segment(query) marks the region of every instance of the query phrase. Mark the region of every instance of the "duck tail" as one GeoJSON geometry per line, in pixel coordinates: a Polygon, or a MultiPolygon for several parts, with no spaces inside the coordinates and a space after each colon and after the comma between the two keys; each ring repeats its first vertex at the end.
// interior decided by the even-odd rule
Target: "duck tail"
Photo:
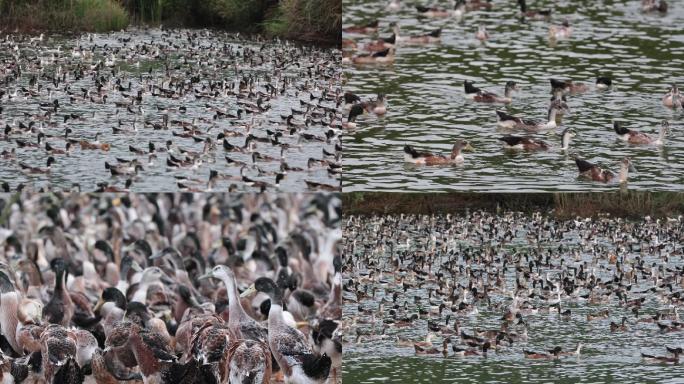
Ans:
{"type": "Polygon", "coordinates": [[[443,29],[439,28],[429,33],[429,36],[435,38],[440,37],[442,30],[443,29]]]}
{"type": "Polygon", "coordinates": [[[416,5],[416,10],[421,13],[424,13],[429,11],[430,9],[427,7],[419,5],[416,5]]]}
{"type": "Polygon", "coordinates": [[[105,169],[110,169],[111,167],[111,166],[106,160],[105,162],[105,169]]]}
{"type": "Polygon", "coordinates": [[[500,121],[508,120],[509,119],[509,115],[502,111],[498,110],[496,110],[497,117],[498,117],[500,121]]]}
{"type": "Polygon", "coordinates": [[[407,154],[411,155],[412,158],[417,158],[418,156],[419,158],[418,153],[411,145],[406,144],[404,147],[404,152],[407,154]]]}
{"type": "Polygon", "coordinates": [[[621,124],[617,121],[616,120],[613,124],[614,131],[619,135],[623,135],[629,133],[629,130],[621,126],[621,124]]]}
{"type": "Polygon", "coordinates": [[[647,354],[645,353],[641,353],[642,358],[656,359],[654,355],[647,354]]]}

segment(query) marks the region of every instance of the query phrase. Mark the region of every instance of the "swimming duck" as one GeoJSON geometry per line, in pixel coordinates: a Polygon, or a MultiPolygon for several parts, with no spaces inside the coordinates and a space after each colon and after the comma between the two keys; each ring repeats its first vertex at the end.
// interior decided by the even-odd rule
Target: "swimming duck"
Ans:
{"type": "Polygon", "coordinates": [[[364,107],[360,104],[355,104],[357,105],[352,106],[348,115],[347,121],[342,123],[342,128],[353,129],[357,128],[356,118],[361,115],[363,115],[365,111],[364,107]]]}
{"type": "Polygon", "coordinates": [[[395,59],[395,48],[387,48],[387,49],[373,53],[366,53],[357,55],[351,58],[352,63],[361,65],[372,64],[392,64],[395,59]]]}
{"type": "Polygon", "coordinates": [[[596,181],[607,183],[613,181],[617,176],[619,184],[626,183],[629,170],[635,171],[635,170],[630,159],[626,157],[620,161],[620,169],[618,175],[609,170],[600,167],[578,157],[575,157],[575,161],[578,168],[580,176],[596,181]]]}
{"type": "Polygon", "coordinates": [[[552,12],[550,9],[540,10],[529,10],[527,7],[526,0],[517,0],[520,7],[520,12],[521,16],[533,19],[546,19],[550,18],[552,12]]]}
{"type": "Polygon", "coordinates": [[[367,112],[371,113],[371,112],[377,115],[384,115],[387,111],[385,103],[385,94],[379,93],[376,99],[367,101],[360,104],[367,112]]]}
{"type": "Polygon", "coordinates": [[[475,36],[478,40],[483,41],[490,39],[488,38],[490,37],[485,25],[481,23],[478,27],[478,31],[477,31],[475,36]]]}
{"type": "Polygon", "coordinates": [[[49,174],[51,171],[52,166],[55,162],[55,161],[54,157],[50,156],[49,156],[47,160],[46,168],[33,167],[23,162],[19,162],[19,166],[21,167],[23,172],[33,174],[49,174]]]}
{"type": "Polygon", "coordinates": [[[464,86],[466,97],[477,102],[492,103],[502,103],[507,104],[512,102],[512,92],[517,90],[517,83],[513,81],[506,81],[504,96],[501,97],[491,92],[483,91],[479,88],[474,86],[472,82],[466,80],[464,82],[464,86]]]}
{"type": "Polygon", "coordinates": [[[547,150],[551,147],[545,141],[527,137],[512,136],[510,135],[499,138],[499,140],[504,142],[504,146],[508,149],[538,150],[547,150]]]}
{"type": "Polygon", "coordinates": [[[523,351],[525,358],[532,359],[558,359],[562,351],[561,347],[555,347],[554,349],[550,350],[548,354],[546,353],[540,353],[524,349],[523,351]]]}
{"type": "Polygon", "coordinates": [[[572,28],[569,23],[569,22],[566,18],[560,26],[553,25],[549,27],[549,39],[553,40],[557,40],[569,38],[572,32],[572,28]]]}
{"type": "Polygon", "coordinates": [[[670,108],[681,108],[684,101],[684,96],[680,92],[676,84],[672,84],[671,88],[667,94],[663,96],[662,101],[663,105],[670,108]]]}
{"type": "Polygon", "coordinates": [[[428,152],[419,152],[412,146],[408,144],[404,146],[405,157],[405,161],[416,164],[432,165],[455,164],[464,163],[464,158],[460,151],[465,150],[473,150],[468,141],[462,140],[458,140],[453,146],[450,156],[438,155],[428,152]]]}
{"type": "Polygon", "coordinates": [[[96,133],[94,142],[89,142],[86,140],[81,140],[80,143],[81,149],[86,150],[98,150],[109,151],[110,149],[110,144],[104,143],[100,143],[99,138],[100,133],[96,133]]]}
{"type": "Polygon", "coordinates": [[[457,0],[454,4],[453,9],[442,8],[438,7],[429,7],[418,5],[416,5],[416,9],[421,16],[433,18],[450,18],[448,17],[461,18],[465,14],[466,8],[465,0],[457,0]]]}
{"type": "Polygon", "coordinates": [[[228,383],[233,384],[251,383],[258,384],[266,384],[271,382],[271,355],[268,344],[251,340],[238,340],[230,346],[227,357],[229,374],[228,383]]]}
{"type": "Polygon", "coordinates": [[[346,27],[341,30],[346,33],[365,34],[370,34],[378,32],[379,20],[375,20],[370,22],[362,25],[357,25],[346,27]]]}
{"type": "Polygon", "coordinates": [[[609,77],[604,76],[600,76],[596,78],[596,89],[598,89],[602,90],[610,88],[612,85],[612,79],[609,77]]]}
{"type": "Polygon", "coordinates": [[[562,93],[577,94],[586,92],[590,89],[586,84],[573,82],[572,80],[560,80],[552,78],[551,77],[550,82],[552,90],[552,94],[556,94],[556,91],[561,91],[562,93]]]}
{"type": "Polygon", "coordinates": [[[657,356],[644,353],[641,353],[643,359],[645,360],[657,362],[662,363],[671,363],[678,364],[680,355],[683,353],[683,349],[681,347],[673,348],[666,347],[667,351],[673,355],[672,357],[668,356],[657,356]]]}
{"type": "Polygon", "coordinates": [[[667,13],[668,9],[668,3],[664,0],[658,0],[660,1],[652,0],[642,0],[642,12],[654,12],[667,13]]]}
{"type": "Polygon", "coordinates": [[[42,316],[48,323],[59,324],[67,328],[71,323],[71,319],[74,313],[74,307],[69,293],[66,288],[66,280],[67,266],[65,261],[61,258],[55,258],[50,263],[50,267],[55,273],[55,285],[52,297],[43,310],[42,316]]]}
{"type": "Polygon", "coordinates": [[[272,279],[260,276],[241,296],[244,297],[249,296],[255,292],[262,292],[268,295],[270,299],[270,308],[268,318],[268,339],[271,350],[283,373],[287,382],[307,384],[323,383],[327,380],[331,365],[331,360],[325,353],[319,356],[315,354],[307,342],[306,336],[297,329],[289,326],[283,321],[283,309],[282,305],[283,293],[272,279]]]}
{"type": "Polygon", "coordinates": [[[618,136],[619,139],[631,144],[638,144],[663,145],[665,137],[669,130],[669,122],[666,120],[663,119],[657,140],[645,133],[632,130],[623,127],[621,123],[615,120],[613,124],[614,130],[618,136]]]}
{"type": "Polygon", "coordinates": [[[522,118],[511,115],[503,111],[497,110],[498,122],[498,127],[509,129],[513,128],[537,131],[538,130],[557,128],[556,115],[561,111],[569,111],[567,104],[557,101],[550,104],[548,111],[547,118],[547,122],[522,118]]]}

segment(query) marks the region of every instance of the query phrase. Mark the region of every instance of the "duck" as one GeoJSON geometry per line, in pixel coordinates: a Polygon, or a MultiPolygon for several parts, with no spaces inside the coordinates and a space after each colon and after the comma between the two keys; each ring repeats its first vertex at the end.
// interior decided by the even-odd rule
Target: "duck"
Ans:
{"type": "Polygon", "coordinates": [[[642,12],[648,13],[651,12],[659,12],[663,14],[667,13],[668,9],[668,3],[664,0],[658,0],[660,1],[652,0],[642,0],[642,12]]]}
{"type": "Polygon", "coordinates": [[[677,108],[681,108],[684,101],[684,97],[679,90],[676,84],[673,84],[667,94],[662,97],[662,102],[664,106],[675,109],[677,108]]]}
{"type": "Polygon", "coordinates": [[[351,62],[358,65],[379,64],[392,64],[395,59],[395,48],[391,47],[378,52],[370,53],[363,53],[352,57],[351,62]]]}
{"type": "Polygon", "coordinates": [[[666,347],[667,351],[673,355],[672,357],[668,356],[657,356],[645,353],[641,353],[642,358],[647,361],[651,361],[661,363],[669,363],[678,364],[680,356],[683,352],[683,349],[680,347],[674,348],[666,347]]]}
{"type": "Polygon", "coordinates": [[[449,156],[440,155],[427,152],[422,152],[418,151],[412,146],[408,144],[404,146],[405,158],[405,162],[422,165],[433,165],[456,164],[464,163],[464,158],[461,152],[463,150],[473,150],[469,142],[465,140],[459,140],[453,145],[451,153],[449,156]]]}
{"type": "Polygon", "coordinates": [[[385,96],[383,93],[379,93],[376,99],[367,101],[360,104],[367,112],[372,113],[376,115],[382,115],[386,114],[387,110],[385,102],[385,96]]]}
{"type": "Polygon", "coordinates": [[[264,292],[270,299],[270,307],[268,317],[268,342],[273,355],[284,375],[286,382],[306,384],[321,384],[326,381],[330,372],[332,361],[325,353],[321,355],[316,355],[308,343],[306,337],[301,331],[286,324],[283,318],[283,293],[273,280],[267,277],[259,277],[249,288],[242,293],[241,297],[247,297],[257,292],[264,292]]]}
{"type": "Polygon", "coordinates": [[[504,96],[501,97],[491,92],[483,91],[479,88],[474,86],[472,82],[466,80],[464,82],[464,86],[466,97],[477,102],[490,103],[499,103],[508,104],[512,102],[512,92],[518,90],[516,81],[507,81],[505,85],[504,96]]]}
{"type": "Polygon", "coordinates": [[[129,163],[117,164],[111,164],[105,161],[105,169],[109,170],[112,176],[124,176],[135,175],[140,171],[144,171],[143,167],[139,164],[137,159],[132,159],[129,163]]]}
{"type": "Polygon", "coordinates": [[[483,24],[479,24],[478,29],[475,35],[476,39],[483,41],[488,40],[490,36],[487,30],[486,25],[483,24]]]}
{"type": "Polygon", "coordinates": [[[435,29],[430,32],[422,34],[416,34],[407,36],[403,36],[399,37],[398,32],[398,27],[395,27],[395,36],[397,36],[397,40],[403,43],[415,45],[420,44],[424,44],[437,43],[441,41],[442,28],[435,29]]]}
{"type": "Polygon", "coordinates": [[[627,318],[626,317],[622,317],[621,323],[616,323],[613,321],[611,321],[610,326],[610,332],[626,331],[629,329],[628,328],[625,323],[626,323],[627,318]]]}
{"type": "Polygon", "coordinates": [[[554,349],[550,350],[548,354],[544,353],[535,352],[530,350],[523,349],[524,357],[528,359],[558,359],[562,351],[561,347],[555,347],[554,349]]]}
{"type": "Polygon", "coordinates": [[[569,38],[572,32],[572,28],[569,22],[566,18],[560,26],[553,25],[549,27],[549,39],[553,40],[557,40],[569,38]]]}
{"type": "Polygon", "coordinates": [[[552,94],[555,94],[557,90],[564,94],[571,94],[571,95],[583,93],[589,91],[589,86],[585,85],[587,84],[573,82],[572,80],[561,80],[550,78],[550,82],[552,90],[552,94]]]}
{"type": "Polygon", "coordinates": [[[517,117],[500,110],[495,111],[498,117],[498,126],[507,129],[513,129],[511,128],[536,131],[555,128],[558,126],[556,120],[556,115],[562,111],[564,112],[569,111],[568,105],[561,101],[553,101],[549,107],[547,115],[547,122],[545,122],[517,117]]]}
{"type": "Polygon", "coordinates": [[[520,8],[520,12],[521,16],[533,19],[547,19],[551,17],[552,12],[550,9],[538,10],[529,10],[527,7],[526,0],[517,0],[520,8]]]}
{"type": "Polygon", "coordinates": [[[617,181],[622,184],[627,182],[628,174],[630,170],[635,171],[631,161],[628,157],[623,158],[620,163],[620,169],[617,175],[613,172],[591,163],[578,157],[575,157],[575,162],[578,168],[580,177],[588,178],[594,181],[607,183],[613,181],[617,176],[617,181]]]}
{"type": "Polygon", "coordinates": [[[645,133],[625,128],[619,121],[614,121],[613,126],[616,133],[619,139],[630,144],[649,145],[663,145],[664,143],[665,137],[669,131],[669,122],[666,120],[662,120],[658,138],[654,138],[645,133]]]}
{"type": "Polygon", "coordinates": [[[54,156],[49,156],[46,164],[46,168],[33,167],[23,162],[19,162],[19,166],[20,166],[23,172],[31,174],[48,174],[51,172],[52,166],[55,162],[54,156]]]}
{"type": "Polygon", "coordinates": [[[350,110],[348,116],[347,121],[342,123],[342,128],[349,129],[356,129],[357,127],[356,118],[359,116],[364,114],[366,110],[361,104],[355,104],[350,110]]]}
{"type": "Polygon", "coordinates": [[[612,80],[610,77],[604,76],[598,76],[596,79],[595,85],[596,89],[600,90],[604,90],[609,88],[612,87],[612,80]]]}
{"type": "Polygon", "coordinates": [[[90,142],[86,140],[82,140],[79,142],[82,150],[96,150],[109,151],[111,146],[107,143],[100,143],[99,138],[100,133],[96,133],[94,142],[90,142]]]}
{"type": "MultiPolygon", "coordinates": [[[[522,137],[518,136],[508,135],[498,139],[503,142],[506,149],[535,151],[538,150],[549,150],[552,146],[542,140],[536,139],[529,137],[522,137]]],[[[561,146],[559,150],[568,151],[571,139],[576,136],[576,132],[571,128],[566,128],[561,134],[561,146]]]]}
{"type": "Polygon", "coordinates": [[[429,7],[418,5],[416,5],[416,9],[421,16],[433,18],[448,18],[452,17],[456,18],[460,18],[465,14],[466,10],[466,4],[465,0],[457,0],[454,4],[453,9],[442,8],[438,7],[429,7]]]}
{"type": "Polygon", "coordinates": [[[485,341],[480,348],[469,349],[460,347],[452,343],[452,350],[455,356],[465,357],[466,356],[480,356],[487,357],[487,351],[491,348],[491,344],[489,341],[485,341]]]}
{"type": "Polygon", "coordinates": [[[343,33],[366,34],[372,34],[378,32],[379,20],[378,19],[372,21],[365,24],[359,25],[350,26],[342,29],[343,33]]]}

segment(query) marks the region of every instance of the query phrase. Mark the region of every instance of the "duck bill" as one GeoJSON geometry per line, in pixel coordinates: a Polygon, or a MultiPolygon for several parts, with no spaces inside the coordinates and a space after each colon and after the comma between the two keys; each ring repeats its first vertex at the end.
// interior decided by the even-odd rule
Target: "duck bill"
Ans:
{"type": "Polygon", "coordinates": [[[133,261],[131,264],[131,268],[136,272],[143,272],[143,268],[141,267],[137,261],[133,261]]]}
{"type": "Polygon", "coordinates": [[[257,292],[257,291],[254,285],[253,284],[245,290],[240,296],[242,298],[248,297],[252,295],[257,292]]]}
{"type": "Polygon", "coordinates": [[[474,147],[469,143],[463,148],[464,151],[473,152],[475,151],[474,147]]]}
{"type": "Polygon", "coordinates": [[[93,312],[96,313],[98,312],[103,305],[104,303],[104,299],[103,301],[101,297],[96,304],[97,305],[93,308],[93,312]]]}
{"type": "Polygon", "coordinates": [[[636,173],[638,172],[636,168],[635,168],[633,164],[630,163],[628,168],[630,172],[636,173]]]}
{"type": "Polygon", "coordinates": [[[202,275],[197,278],[199,280],[207,279],[213,277],[213,276],[212,272],[209,272],[202,275]]]}

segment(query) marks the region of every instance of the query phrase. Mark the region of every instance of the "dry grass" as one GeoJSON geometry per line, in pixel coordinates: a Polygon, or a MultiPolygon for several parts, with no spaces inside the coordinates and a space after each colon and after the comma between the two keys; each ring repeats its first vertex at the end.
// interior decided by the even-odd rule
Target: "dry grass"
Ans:
{"type": "Polygon", "coordinates": [[[440,194],[406,193],[358,193],[343,193],[343,209],[345,214],[359,214],[364,215],[398,213],[423,214],[444,213],[461,213],[471,210],[484,210],[492,212],[511,210],[530,213],[536,211],[551,211],[557,218],[569,218],[577,216],[587,217],[605,214],[628,218],[642,217],[648,215],[655,217],[675,216],[684,214],[684,193],[660,192],[575,193],[517,194],[459,193],[440,194]]]}

